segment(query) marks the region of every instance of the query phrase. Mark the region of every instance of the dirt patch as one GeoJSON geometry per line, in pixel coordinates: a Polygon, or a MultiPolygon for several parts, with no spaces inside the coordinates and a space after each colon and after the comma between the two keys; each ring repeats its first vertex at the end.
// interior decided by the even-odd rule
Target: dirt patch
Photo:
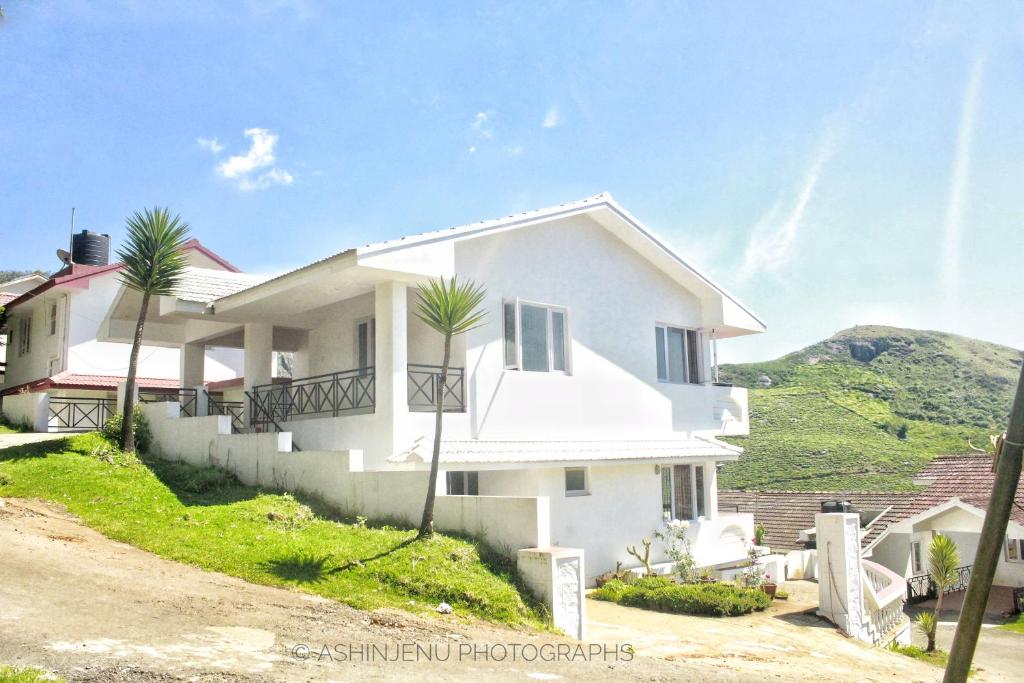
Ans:
{"type": "Polygon", "coordinates": [[[314,595],[246,583],[241,580],[165,560],[100,535],[55,506],[43,502],[7,499],[0,525],[0,662],[55,671],[73,681],[180,681],[456,680],[466,678],[537,680],[575,679],[702,680],[699,665],[638,657],[631,660],[594,657],[589,661],[510,660],[511,648],[576,648],[576,642],[547,634],[509,629],[455,615],[426,618],[396,610],[364,612],[314,595]]]}

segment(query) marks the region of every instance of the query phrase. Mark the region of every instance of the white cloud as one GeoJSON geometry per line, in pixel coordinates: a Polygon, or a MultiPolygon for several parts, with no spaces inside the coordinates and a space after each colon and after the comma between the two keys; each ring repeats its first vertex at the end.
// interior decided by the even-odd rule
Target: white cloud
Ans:
{"type": "Polygon", "coordinates": [[[196,142],[200,147],[209,151],[215,154],[219,154],[225,147],[220,143],[216,137],[210,138],[206,138],[201,136],[196,138],[196,142]]]}
{"type": "Polygon", "coordinates": [[[506,147],[506,152],[511,156],[521,156],[524,150],[523,146],[521,144],[509,145],[511,146],[506,147]]]}
{"type": "Polygon", "coordinates": [[[955,314],[960,268],[960,254],[962,238],[964,212],[969,181],[971,156],[979,96],[980,85],[985,59],[979,55],[975,60],[965,89],[957,137],[955,154],[952,166],[943,245],[942,277],[946,304],[951,313],[955,314]]]}
{"type": "Polygon", "coordinates": [[[552,105],[547,110],[541,124],[543,128],[552,128],[557,127],[560,123],[560,112],[557,105],[552,105]]]}
{"type": "Polygon", "coordinates": [[[790,261],[793,245],[800,231],[808,205],[811,201],[825,165],[835,151],[838,133],[835,128],[829,128],[819,143],[809,166],[799,186],[795,202],[780,225],[779,220],[784,203],[781,197],[776,203],[756,224],[739,270],[738,279],[743,283],[759,274],[778,271],[790,261]]]}
{"type": "Polygon", "coordinates": [[[471,125],[472,131],[481,138],[485,139],[489,139],[493,137],[493,127],[492,122],[493,112],[481,112],[476,114],[471,125]]]}
{"type": "Polygon", "coordinates": [[[216,167],[218,172],[222,177],[237,181],[239,189],[246,191],[265,189],[275,184],[290,185],[294,182],[294,176],[288,171],[274,167],[275,158],[274,149],[279,139],[277,135],[266,129],[260,128],[251,128],[244,131],[245,136],[251,139],[250,149],[243,155],[234,155],[216,167]],[[267,170],[259,172],[262,168],[267,170]]]}

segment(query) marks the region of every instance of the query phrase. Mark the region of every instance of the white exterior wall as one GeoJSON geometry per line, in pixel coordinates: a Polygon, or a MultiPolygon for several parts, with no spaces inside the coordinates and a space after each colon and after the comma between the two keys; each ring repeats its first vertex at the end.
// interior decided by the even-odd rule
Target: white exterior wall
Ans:
{"type": "MultiPolygon", "coordinates": [[[[141,406],[153,430],[155,450],[160,456],[198,466],[214,466],[233,472],[243,483],[270,489],[300,492],[320,498],[343,513],[364,515],[375,520],[393,520],[409,525],[418,525],[425,499],[428,476],[427,472],[367,472],[362,470],[362,454],[358,451],[313,451],[291,452],[291,433],[230,434],[230,419],[226,416],[179,418],[177,403],[154,403],[141,406]]],[[[535,496],[438,496],[435,505],[435,525],[439,529],[479,536],[495,548],[512,556],[520,548],[550,545],[550,516],[547,499],[535,496]]]]}
{"type": "MultiPolygon", "coordinates": [[[[908,578],[915,575],[911,563],[911,540],[921,540],[925,565],[921,573],[927,573],[927,560],[928,546],[932,533],[941,533],[951,538],[957,546],[960,556],[960,566],[974,564],[982,521],[976,517],[961,512],[959,522],[956,526],[961,526],[961,530],[942,529],[930,530],[913,534],[901,533],[890,533],[878,543],[872,551],[871,559],[899,574],[908,578]],[[961,524],[970,522],[969,518],[973,518],[976,531],[963,531],[961,524]]],[[[1004,548],[1001,552],[994,579],[994,585],[1019,587],[1024,585],[1024,562],[1007,561],[1004,548]]]]}
{"type": "Polygon", "coordinates": [[[44,393],[16,393],[2,397],[3,416],[12,423],[18,425],[30,425],[34,431],[43,432],[47,431],[48,407],[48,396],[44,393]]]}
{"type": "MultiPolygon", "coordinates": [[[[590,218],[583,216],[459,242],[455,246],[455,271],[486,286],[486,324],[466,335],[470,425],[474,438],[550,439],[569,438],[663,437],[685,433],[722,433],[722,423],[716,422],[714,403],[722,395],[709,386],[672,384],[657,382],[655,324],[700,328],[702,319],[701,302],[590,218]],[[503,360],[502,301],[516,298],[568,308],[571,374],[505,371],[503,360]]],[[[709,342],[706,333],[703,353],[704,377],[711,380],[709,342]]],[[[746,411],[737,409],[743,428],[731,428],[732,433],[746,433],[746,411]]]]}
{"type": "MultiPolygon", "coordinates": [[[[522,495],[540,495],[550,499],[551,521],[551,543],[556,546],[581,548],[586,551],[586,580],[589,585],[599,575],[615,568],[617,561],[625,567],[637,566],[637,560],[626,552],[626,545],[641,547],[641,538],[653,539],[651,559],[652,563],[668,562],[663,543],[653,538],[653,533],[664,528],[661,505],[661,479],[653,464],[624,465],[593,466],[588,469],[589,495],[566,496],[563,467],[554,468],[480,471],[479,475],[479,495],[517,496],[522,495]]],[[[746,552],[744,542],[753,537],[753,518],[750,514],[719,515],[703,521],[691,521],[688,535],[693,544],[694,557],[701,567],[743,560],[746,552]]]]}
{"type": "MultiPolygon", "coordinates": [[[[31,351],[20,357],[17,352],[17,342],[10,348],[5,386],[9,387],[44,378],[62,371],[91,375],[126,375],[131,348],[130,344],[97,341],[103,321],[120,287],[118,272],[112,271],[89,278],[87,289],[56,287],[41,294],[14,308],[10,313],[9,329],[17,329],[18,321],[27,315],[32,317],[31,351]],[[47,321],[47,307],[52,302],[58,302],[58,322],[56,334],[50,336],[47,321]],[[55,360],[51,373],[51,360],[55,360]]],[[[138,376],[142,377],[178,380],[180,371],[178,349],[143,345],[140,350],[138,376]]],[[[241,351],[232,349],[208,350],[205,365],[205,377],[208,382],[229,379],[238,375],[241,367],[241,351]]]]}

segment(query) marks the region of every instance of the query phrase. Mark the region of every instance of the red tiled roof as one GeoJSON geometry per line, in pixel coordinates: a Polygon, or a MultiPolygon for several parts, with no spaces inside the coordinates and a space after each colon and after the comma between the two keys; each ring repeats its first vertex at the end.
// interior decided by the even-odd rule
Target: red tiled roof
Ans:
{"type": "Polygon", "coordinates": [[[0,292],[0,306],[7,306],[5,305],[19,296],[19,295],[15,293],[7,292],[0,292]]]}
{"type": "Polygon", "coordinates": [[[244,377],[237,377],[232,379],[209,382],[205,385],[208,391],[219,391],[228,388],[241,387],[244,383],[244,377]]]}
{"type": "MultiPolygon", "coordinates": [[[[4,389],[2,394],[6,395],[23,392],[39,392],[54,388],[101,390],[116,390],[119,384],[125,381],[125,376],[94,375],[63,372],[56,375],[4,389]]],[[[139,377],[136,382],[141,389],[173,389],[179,387],[179,381],[175,379],[168,379],[139,377]]]]}
{"type": "MultiPolygon", "coordinates": [[[[888,493],[828,492],[771,492],[719,491],[719,509],[725,511],[737,510],[754,514],[755,523],[765,524],[767,542],[770,547],[786,550],[801,548],[798,538],[799,531],[813,527],[815,514],[820,511],[820,503],[827,500],[848,500],[857,509],[880,509],[891,506],[889,510],[872,523],[862,540],[864,546],[870,545],[891,525],[942,504],[954,498],[983,510],[987,508],[995,477],[992,471],[992,458],[988,455],[937,456],[914,479],[927,480],[927,487],[917,492],[888,493]]],[[[1010,518],[1024,525],[1024,476],[1021,477],[1010,518]]]]}

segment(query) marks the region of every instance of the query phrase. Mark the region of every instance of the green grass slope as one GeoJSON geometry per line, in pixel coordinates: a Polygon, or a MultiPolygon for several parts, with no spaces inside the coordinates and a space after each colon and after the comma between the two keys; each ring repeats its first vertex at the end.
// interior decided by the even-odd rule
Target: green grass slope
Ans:
{"type": "Polygon", "coordinates": [[[427,540],[416,540],[416,531],[389,527],[368,527],[362,519],[349,524],[334,518],[316,502],[245,486],[223,471],[146,458],[141,462],[117,453],[95,433],[0,450],[0,497],[37,497],[61,503],[86,524],[107,536],[171,559],[236,576],[255,583],[288,586],[325,596],[362,609],[392,607],[429,614],[442,600],[453,606],[457,617],[473,616],[505,624],[544,628],[547,620],[542,608],[520,590],[513,562],[480,544],[441,533],[427,540]]]}
{"type": "Polygon", "coordinates": [[[912,488],[911,477],[935,455],[970,452],[972,446],[989,447],[988,435],[1004,429],[1022,359],[1021,352],[1002,346],[949,334],[867,325],[842,331],[829,339],[771,362],[721,366],[722,379],[750,388],[751,436],[731,440],[746,451],[739,461],[727,465],[720,478],[720,487],[770,490],[900,490],[912,488]],[[763,377],[771,379],[771,387],[763,388],[763,377]]]}

